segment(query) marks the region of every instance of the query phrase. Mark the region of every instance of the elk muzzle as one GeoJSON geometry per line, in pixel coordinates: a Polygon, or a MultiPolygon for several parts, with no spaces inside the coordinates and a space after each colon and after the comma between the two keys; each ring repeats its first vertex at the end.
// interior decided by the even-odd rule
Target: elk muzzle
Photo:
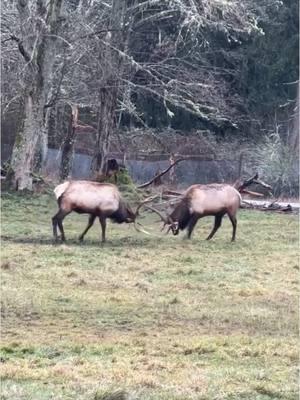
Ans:
{"type": "Polygon", "coordinates": [[[175,235],[175,236],[179,234],[179,225],[178,221],[173,221],[169,224],[169,228],[168,231],[171,230],[172,230],[173,235],[175,235]]]}

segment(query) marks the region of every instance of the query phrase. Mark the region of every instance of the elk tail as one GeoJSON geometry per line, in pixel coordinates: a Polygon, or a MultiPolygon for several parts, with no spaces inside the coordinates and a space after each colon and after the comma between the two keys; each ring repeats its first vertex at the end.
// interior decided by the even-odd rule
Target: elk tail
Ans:
{"type": "Polygon", "coordinates": [[[59,184],[59,185],[55,187],[54,192],[56,198],[58,201],[60,197],[61,197],[68,187],[70,183],[71,182],[65,182],[61,184],[59,184]]]}

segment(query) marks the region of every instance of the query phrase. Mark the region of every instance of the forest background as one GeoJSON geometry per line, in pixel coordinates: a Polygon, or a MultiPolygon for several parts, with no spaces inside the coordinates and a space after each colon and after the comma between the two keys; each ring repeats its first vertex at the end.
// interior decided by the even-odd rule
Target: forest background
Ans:
{"type": "Polygon", "coordinates": [[[297,1],[245,0],[241,1],[207,0],[109,0],[105,1],[81,0],[3,0],[2,5],[1,41],[2,45],[1,112],[2,160],[7,161],[7,179],[16,190],[31,189],[34,177],[43,173],[50,148],[60,151],[60,162],[55,167],[61,180],[71,176],[75,150],[91,156],[91,175],[103,171],[107,158],[114,154],[123,159],[153,157],[163,160],[182,155],[238,160],[243,153],[245,173],[256,168],[273,186],[276,194],[293,196],[298,194],[299,116],[299,82],[298,78],[299,36],[299,10],[297,1]]]}

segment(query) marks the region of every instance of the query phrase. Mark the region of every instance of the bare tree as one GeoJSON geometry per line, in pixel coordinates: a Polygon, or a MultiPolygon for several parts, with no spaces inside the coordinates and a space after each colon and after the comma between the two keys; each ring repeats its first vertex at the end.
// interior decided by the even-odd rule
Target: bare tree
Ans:
{"type": "Polygon", "coordinates": [[[45,112],[47,104],[50,100],[52,80],[52,73],[56,52],[55,47],[61,23],[61,14],[62,0],[39,0],[35,2],[31,0],[18,0],[16,7],[20,24],[16,28],[18,32],[12,32],[16,25],[6,26],[6,40],[15,43],[23,59],[22,88],[21,98],[22,106],[22,114],[21,123],[16,138],[11,161],[11,169],[9,178],[16,189],[20,190],[32,188],[32,171],[38,146],[42,146],[44,156],[47,148],[47,137],[45,133],[45,112]]]}
{"type": "Polygon", "coordinates": [[[58,101],[62,104],[75,104],[79,107],[88,106],[97,116],[94,126],[96,128],[93,170],[103,170],[110,145],[110,139],[122,117],[127,115],[140,126],[147,126],[148,120],[140,104],[148,100],[159,105],[159,111],[170,123],[180,111],[191,114],[208,124],[235,126],[236,108],[241,104],[238,98],[228,99],[229,86],[226,78],[232,74],[231,68],[216,69],[214,58],[216,53],[222,54],[212,43],[216,43],[215,37],[221,37],[230,52],[232,42],[236,47],[250,32],[258,31],[250,0],[242,3],[237,0],[222,2],[195,0],[125,0],[87,1],[49,0],[19,0],[15,3],[4,0],[5,8],[4,24],[2,28],[6,50],[10,51],[12,43],[19,54],[13,53],[18,63],[17,68],[9,52],[9,62],[16,67],[21,83],[5,100],[7,104],[12,103],[17,95],[22,101],[23,109],[12,157],[11,181],[17,189],[32,188],[31,174],[36,159],[43,160],[47,145],[47,111],[58,101]]]}
{"type": "Polygon", "coordinates": [[[109,148],[110,136],[115,132],[117,115],[124,113],[131,115],[139,124],[147,125],[131,98],[135,97],[135,103],[143,102],[145,98],[151,98],[158,102],[169,121],[173,118],[178,109],[192,114],[206,122],[218,125],[235,127],[234,117],[235,107],[239,99],[231,100],[230,105],[225,99],[229,88],[224,77],[226,71],[213,68],[211,58],[205,53],[214,53],[209,42],[214,35],[223,35],[226,42],[238,42],[248,32],[258,29],[252,19],[253,15],[248,7],[241,6],[237,0],[225,3],[179,0],[169,2],[159,1],[111,1],[109,11],[105,15],[108,32],[103,36],[97,21],[95,21],[93,42],[99,53],[101,79],[99,85],[97,108],[98,119],[94,163],[94,169],[103,169],[109,148]],[[175,31],[171,36],[166,30],[166,26],[175,31]]]}
{"type": "Polygon", "coordinates": [[[64,180],[69,177],[72,170],[74,154],[74,146],[78,116],[78,108],[74,106],[72,108],[69,104],[65,104],[60,107],[60,122],[59,126],[63,137],[61,147],[61,159],[60,172],[59,174],[60,180],[64,180]]]}
{"type": "Polygon", "coordinates": [[[300,110],[299,106],[300,88],[300,81],[298,81],[297,84],[297,95],[294,108],[293,110],[292,121],[292,125],[290,134],[288,140],[291,150],[295,155],[296,160],[299,156],[299,116],[300,110]]]}

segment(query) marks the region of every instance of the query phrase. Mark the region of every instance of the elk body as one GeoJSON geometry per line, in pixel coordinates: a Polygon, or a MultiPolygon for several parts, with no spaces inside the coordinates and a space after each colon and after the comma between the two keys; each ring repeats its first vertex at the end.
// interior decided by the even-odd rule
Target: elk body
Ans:
{"type": "MultiPolygon", "coordinates": [[[[168,232],[171,228],[173,234],[176,235],[182,230],[187,229],[187,236],[189,239],[199,219],[206,216],[215,216],[214,226],[211,232],[207,238],[208,241],[213,237],[221,225],[223,216],[227,214],[232,224],[233,229],[232,236],[232,241],[236,240],[235,239],[237,223],[236,214],[241,202],[241,194],[232,186],[224,184],[211,184],[205,185],[197,184],[189,187],[183,195],[183,197],[171,214],[166,217],[159,213],[165,224],[169,227],[168,232]]],[[[158,211],[152,208],[152,210],[157,212],[158,211]]]]}
{"type": "Polygon", "coordinates": [[[57,186],[54,191],[59,206],[59,210],[56,215],[52,218],[53,234],[57,242],[57,227],[59,228],[62,241],[66,241],[62,222],[65,217],[73,211],[80,213],[85,213],[90,215],[87,227],[79,237],[79,240],[83,240],[84,236],[92,226],[96,218],[99,218],[102,230],[102,242],[105,242],[106,220],[108,218],[117,223],[128,223],[135,222],[138,210],[134,213],[122,198],[118,188],[112,184],[92,182],[90,181],[69,181],[57,186]]]}

